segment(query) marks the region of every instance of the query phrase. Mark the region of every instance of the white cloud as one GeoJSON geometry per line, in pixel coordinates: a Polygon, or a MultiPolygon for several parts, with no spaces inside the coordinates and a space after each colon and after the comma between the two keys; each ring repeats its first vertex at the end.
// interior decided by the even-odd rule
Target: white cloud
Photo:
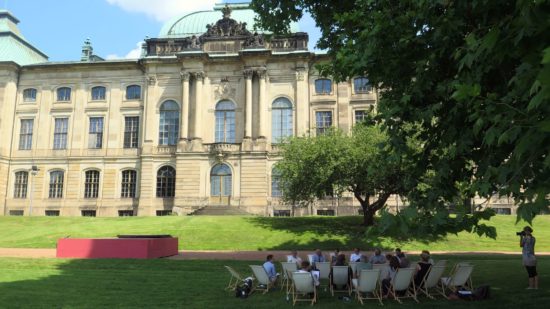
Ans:
{"type": "Polygon", "coordinates": [[[141,53],[141,48],[143,41],[142,43],[141,41],[137,43],[135,48],[130,51],[124,56],[120,56],[116,54],[110,54],[106,56],[107,61],[108,60],[125,59],[137,59],[140,57],[141,53]]]}
{"type": "Polygon", "coordinates": [[[203,10],[212,10],[215,3],[220,2],[219,0],[153,0],[155,1],[147,0],[106,0],[109,4],[117,6],[129,12],[143,13],[161,22],[165,21],[180,14],[203,10]]]}

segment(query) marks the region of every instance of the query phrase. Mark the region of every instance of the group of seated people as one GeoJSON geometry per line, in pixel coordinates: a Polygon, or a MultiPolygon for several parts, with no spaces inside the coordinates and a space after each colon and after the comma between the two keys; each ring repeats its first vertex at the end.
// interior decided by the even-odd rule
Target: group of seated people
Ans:
{"type": "MultiPolygon", "coordinates": [[[[361,252],[360,248],[355,248],[349,257],[349,261],[356,263],[355,272],[349,271],[349,283],[357,284],[357,279],[363,269],[372,269],[374,264],[383,264],[387,265],[387,269],[383,273],[386,277],[380,278],[384,296],[387,296],[390,287],[398,269],[403,268],[416,267],[416,272],[414,278],[415,286],[419,286],[433,263],[429,251],[422,251],[419,262],[413,266],[406,255],[402,252],[400,248],[396,248],[394,252],[383,255],[380,249],[375,249],[373,255],[369,257],[361,252]]],[[[315,263],[322,262],[330,262],[332,266],[348,266],[346,259],[346,255],[342,253],[337,249],[327,258],[320,249],[317,249],[314,254],[308,255],[308,259],[304,260],[297,255],[297,251],[293,251],[287,257],[287,262],[292,262],[297,264],[299,272],[312,272],[315,284],[319,286],[319,274],[315,263]]],[[[273,283],[276,281],[279,275],[276,271],[273,262],[273,255],[268,255],[264,267],[273,283]]]]}

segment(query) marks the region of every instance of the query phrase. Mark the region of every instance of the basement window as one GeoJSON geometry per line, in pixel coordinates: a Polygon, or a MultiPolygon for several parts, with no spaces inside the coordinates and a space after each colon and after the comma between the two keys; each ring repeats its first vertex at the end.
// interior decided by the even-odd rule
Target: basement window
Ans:
{"type": "Polygon", "coordinates": [[[333,210],[317,210],[317,215],[320,216],[335,216],[335,211],[333,210]]]}

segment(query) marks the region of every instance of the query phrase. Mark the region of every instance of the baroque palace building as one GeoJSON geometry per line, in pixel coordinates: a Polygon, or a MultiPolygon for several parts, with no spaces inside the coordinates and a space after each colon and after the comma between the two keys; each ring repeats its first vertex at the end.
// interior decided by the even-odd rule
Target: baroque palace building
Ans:
{"type": "MultiPolygon", "coordinates": [[[[338,127],[347,131],[376,104],[377,94],[364,75],[337,84],[315,72],[315,64],[326,60],[326,56],[308,51],[308,33],[299,32],[297,25],[291,25],[292,35],[264,39],[265,32],[254,28],[254,14],[247,4],[229,4],[175,18],[163,27],[158,37],[144,40],[141,58],[130,60],[105,60],[94,54],[90,41],[85,41],[80,62],[49,62],[46,55],[24,39],[17,27],[18,20],[7,11],[0,11],[0,215],[67,216],[147,216],[190,213],[209,207],[234,208],[247,213],[270,216],[290,214],[290,206],[281,203],[276,169],[272,168],[278,159],[278,143],[286,137],[321,134],[328,127],[338,127]]],[[[316,214],[325,215],[358,214],[359,205],[350,197],[320,201],[308,208],[298,209],[296,214],[316,214]]],[[[403,203],[396,198],[389,202],[398,207],[403,203]]]]}

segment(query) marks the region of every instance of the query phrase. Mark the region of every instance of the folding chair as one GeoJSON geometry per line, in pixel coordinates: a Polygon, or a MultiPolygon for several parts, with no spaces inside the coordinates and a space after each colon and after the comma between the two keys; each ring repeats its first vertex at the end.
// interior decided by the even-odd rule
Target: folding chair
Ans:
{"type": "Polygon", "coordinates": [[[329,262],[320,262],[316,263],[316,265],[317,270],[319,270],[319,275],[320,273],[319,280],[322,282],[326,283],[326,287],[328,287],[330,284],[330,275],[331,263],[329,262]]]}
{"type": "Polygon", "coordinates": [[[474,266],[468,263],[458,263],[453,269],[450,277],[444,277],[440,279],[440,294],[447,298],[446,292],[445,290],[447,289],[455,293],[459,288],[464,288],[473,291],[473,286],[471,276],[474,266]]]}
{"type": "Polygon", "coordinates": [[[433,266],[441,266],[446,267],[447,263],[447,260],[437,260],[439,261],[435,262],[433,266]]]}
{"type": "Polygon", "coordinates": [[[445,270],[445,266],[432,266],[428,272],[424,277],[420,285],[416,287],[417,291],[424,294],[431,299],[436,299],[429,291],[433,289],[437,289],[441,278],[445,270]]]}
{"type": "Polygon", "coordinates": [[[389,274],[389,265],[387,264],[373,264],[373,269],[379,269],[380,271],[380,281],[387,278],[389,274]]]}
{"type": "Polygon", "coordinates": [[[402,303],[401,298],[413,298],[417,303],[419,302],[416,296],[416,289],[414,285],[413,277],[416,270],[415,268],[399,268],[396,274],[392,281],[391,287],[389,291],[391,295],[394,299],[400,303],[402,303]]]}
{"type": "Polygon", "coordinates": [[[357,266],[358,262],[350,262],[349,265],[352,271],[352,277],[356,277],[357,275],[357,266]]]}
{"type": "Polygon", "coordinates": [[[311,273],[307,272],[292,272],[292,279],[293,283],[292,286],[292,292],[293,306],[299,301],[306,301],[311,302],[311,305],[315,304],[317,300],[317,293],[313,277],[311,273]]]}
{"type": "Polygon", "coordinates": [[[224,266],[229,272],[231,276],[228,285],[225,289],[228,290],[235,290],[239,284],[240,283],[244,281],[244,277],[242,276],[230,266],[224,266]]]}
{"type": "Polygon", "coordinates": [[[348,293],[348,295],[351,295],[351,290],[352,292],[349,274],[349,266],[332,266],[332,272],[330,280],[330,290],[333,297],[335,292],[341,292],[348,293]],[[343,289],[337,289],[342,285],[343,289]]]}
{"type": "Polygon", "coordinates": [[[380,270],[378,269],[366,270],[368,269],[362,269],[358,278],[359,279],[352,279],[357,300],[362,304],[364,299],[378,299],[379,303],[383,306],[382,299],[382,293],[380,281],[379,279],[380,275],[380,270]],[[373,297],[368,296],[372,295],[373,297]]]}
{"type": "Polygon", "coordinates": [[[264,294],[268,292],[270,288],[274,286],[274,285],[270,280],[268,275],[264,267],[260,265],[249,265],[252,270],[257,283],[254,285],[251,292],[257,290],[263,290],[264,294]],[[260,286],[265,286],[265,288],[260,286]]]}
{"type": "Polygon", "coordinates": [[[282,270],[282,279],[281,286],[285,287],[285,288],[288,293],[291,287],[292,283],[291,279],[292,273],[298,270],[297,264],[293,262],[281,262],[282,270]]]}

